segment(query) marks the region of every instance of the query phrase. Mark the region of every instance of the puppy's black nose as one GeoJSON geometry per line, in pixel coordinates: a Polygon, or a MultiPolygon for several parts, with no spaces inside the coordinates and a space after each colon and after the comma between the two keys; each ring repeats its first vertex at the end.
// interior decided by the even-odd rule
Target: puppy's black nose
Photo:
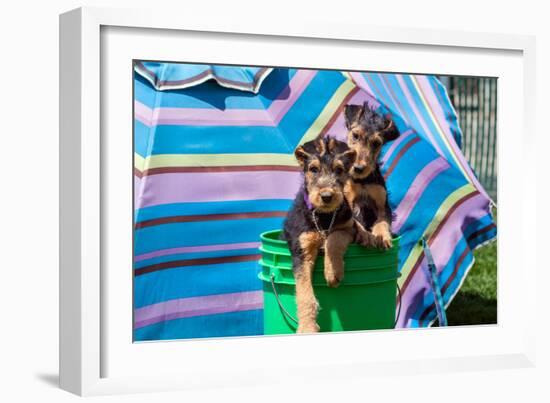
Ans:
{"type": "Polygon", "coordinates": [[[355,173],[360,174],[365,171],[365,166],[363,165],[354,165],[353,168],[355,173]]]}
{"type": "Polygon", "coordinates": [[[332,200],[333,196],[333,194],[329,192],[322,192],[320,195],[322,200],[324,203],[328,203],[332,200]]]}

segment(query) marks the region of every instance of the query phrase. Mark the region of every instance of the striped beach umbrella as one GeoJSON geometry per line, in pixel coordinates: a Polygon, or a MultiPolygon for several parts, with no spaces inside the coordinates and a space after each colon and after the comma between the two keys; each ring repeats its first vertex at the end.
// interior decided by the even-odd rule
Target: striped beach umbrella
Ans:
{"type": "Polygon", "coordinates": [[[381,156],[381,170],[387,181],[390,204],[396,216],[392,229],[402,236],[399,264],[402,299],[398,327],[428,327],[457,292],[473,262],[473,249],[497,236],[490,210],[491,201],[469,166],[458,146],[461,135],[455,112],[444,88],[434,76],[295,69],[200,65],[142,62],[135,65],[134,84],[135,206],[134,265],[134,335],[136,340],[151,340],[263,334],[262,285],[258,277],[259,233],[280,227],[302,180],[293,153],[297,145],[320,136],[331,135],[344,140],[346,133],[343,114],[344,104],[367,104],[383,113],[391,113],[402,134],[398,139],[384,146],[381,156]]]}

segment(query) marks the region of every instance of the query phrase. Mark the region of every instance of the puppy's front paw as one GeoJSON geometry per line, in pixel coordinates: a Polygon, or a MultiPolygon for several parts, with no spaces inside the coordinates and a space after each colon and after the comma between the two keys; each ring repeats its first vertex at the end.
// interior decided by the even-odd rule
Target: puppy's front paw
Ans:
{"type": "Polygon", "coordinates": [[[334,288],[338,287],[343,279],[343,272],[341,273],[334,272],[333,270],[325,270],[324,275],[325,275],[325,279],[329,287],[334,288]]]}
{"type": "Polygon", "coordinates": [[[393,245],[393,240],[390,232],[386,224],[376,224],[372,229],[372,234],[376,239],[375,243],[377,248],[386,249],[390,249],[393,245]]]}
{"type": "Polygon", "coordinates": [[[390,237],[379,235],[376,236],[376,247],[382,249],[389,249],[393,246],[393,242],[391,236],[390,237]]]}
{"type": "Polygon", "coordinates": [[[300,323],[297,329],[297,333],[302,333],[300,334],[307,333],[316,333],[320,331],[320,328],[318,324],[314,322],[308,322],[304,323],[300,323]]]}
{"type": "Polygon", "coordinates": [[[364,247],[378,247],[378,241],[376,237],[370,232],[365,230],[361,230],[363,231],[358,231],[355,238],[356,243],[364,247]]]}

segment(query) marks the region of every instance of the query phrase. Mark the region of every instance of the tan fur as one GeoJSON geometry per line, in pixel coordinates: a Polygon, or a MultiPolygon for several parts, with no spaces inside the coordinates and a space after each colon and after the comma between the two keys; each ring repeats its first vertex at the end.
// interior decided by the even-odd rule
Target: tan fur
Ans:
{"type": "Polygon", "coordinates": [[[312,276],[315,263],[319,249],[324,241],[319,233],[311,231],[300,234],[299,240],[303,259],[302,266],[296,273],[296,296],[298,323],[297,333],[318,332],[317,315],[319,306],[314,294],[312,282],[312,276]]]}
{"type": "Polygon", "coordinates": [[[364,226],[358,221],[354,219],[355,226],[356,232],[355,238],[358,243],[363,246],[377,247],[381,247],[381,243],[378,237],[375,237],[371,232],[364,228],[364,226]]]}
{"type": "MultiPolygon", "coordinates": [[[[324,276],[329,287],[338,287],[344,277],[344,261],[343,257],[349,244],[353,241],[353,236],[350,230],[340,230],[336,231],[333,231],[327,238],[325,242],[324,276]]],[[[349,220],[351,227],[352,220],[349,220]]]]}
{"type": "Polygon", "coordinates": [[[337,170],[335,169],[340,168],[343,170],[344,168],[344,164],[339,160],[335,160],[333,163],[333,170],[337,170]]]}
{"type": "Polygon", "coordinates": [[[332,192],[333,197],[330,203],[326,204],[321,202],[321,193],[331,188],[318,188],[312,187],[309,191],[309,198],[311,202],[318,212],[327,213],[333,212],[340,206],[343,201],[344,197],[343,193],[339,192],[332,192]]]}
{"type": "Polygon", "coordinates": [[[347,180],[344,186],[344,194],[346,199],[349,204],[349,205],[353,212],[353,210],[355,205],[355,201],[359,199],[361,190],[361,186],[357,184],[356,184],[351,180],[347,180]]]}
{"type": "Polygon", "coordinates": [[[366,177],[374,171],[380,153],[383,140],[381,133],[376,133],[370,136],[367,136],[367,132],[359,125],[354,124],[348,134],[347,142],[349,146],[356,154],[355,164],[365,166],[365,170],[360,174],[355,173],[352,166],[350,174],[357,179],[361,179],[366,177]],[[354,135],[358,136],[358,140],[354,140],[354,135]],[[377,143],[377,147],[373,145],[377,143]]]}
{"type": "Polygon", "coordinates": [[[346,199],[354,212],[358,208],[356,201],[368,198],[374,200],[377,218],[371,229],[366,229],[359,223],[357,230],[357,238],[358,242],[365,246],[374,246],[388,248],[392,246],[391,228],[389,222],[391,217],[386,217],[385,205],[387,196],[387,191],[383,186],[374,184],[362,185],[349,180],[346,183],[344,192],[346,199]]]}
{"type": "Polygon", "coordinates": [[[377,218],[371,230],[374,236],[381,238],[382,246],[388,248],[392,246],[392,239],[390,225],[389,223],[390,217],[386,217],[385,205],[387,197],[387,191],[382,185],[366,185],[364,188],[366,193],[375,203],[377,214],[377,218]]]}
{"type": "Polygon", "coordinates": [[[335,138],[331,137],[328,142],[328,148],[329,152],[333,152],[332,151],[335,147],[336,146],[336,142],[335,138]]]}
{"type": "Polygon", "coordinates": [[[317,151],[318,151],[319,155],[319,156],[323,156],[326,152],[325,146],[325,142],[323,141],[319,141],[315,143],[317,151]]]}
{"type": "Polygon", "coordinates": [[[307,160],[310,156],[311,155],[307,153],[302,146],[298,146],[300,147],[297,147],[294,153],[297,161],[301,167],[305,167],[304,166],[307,160]]]}

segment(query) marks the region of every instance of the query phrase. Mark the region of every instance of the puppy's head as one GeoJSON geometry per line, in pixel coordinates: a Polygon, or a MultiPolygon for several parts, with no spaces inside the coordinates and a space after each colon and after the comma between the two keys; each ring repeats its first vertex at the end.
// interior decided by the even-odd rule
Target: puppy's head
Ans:
{"type": "Polygon", "coordinates": [[[349,177],[349,172],[356,157],[356,152],[348,147],[346,143],[337,140],[331,137],[326,137],[307,142],[295,150],[295,156],[303,170],[305,186],[309,200],[316,210],[327,213],[332,212],[339,208],[344,201],[344,195],[343,191],[345,182],[349,177]]]}
{"type": "Polygon", "coordinates": [[[366,103],[362,105],[346,105],[344,110],[346,127],[348,130],[347,142],[350,148],[356,151],[356,159],[350,170],[350,174],[353,178],[360,179],[367,177],[375,170],[382,145],[399,137],[399,132],[392,119],[377,113],[369,108],[366,103]]]}

